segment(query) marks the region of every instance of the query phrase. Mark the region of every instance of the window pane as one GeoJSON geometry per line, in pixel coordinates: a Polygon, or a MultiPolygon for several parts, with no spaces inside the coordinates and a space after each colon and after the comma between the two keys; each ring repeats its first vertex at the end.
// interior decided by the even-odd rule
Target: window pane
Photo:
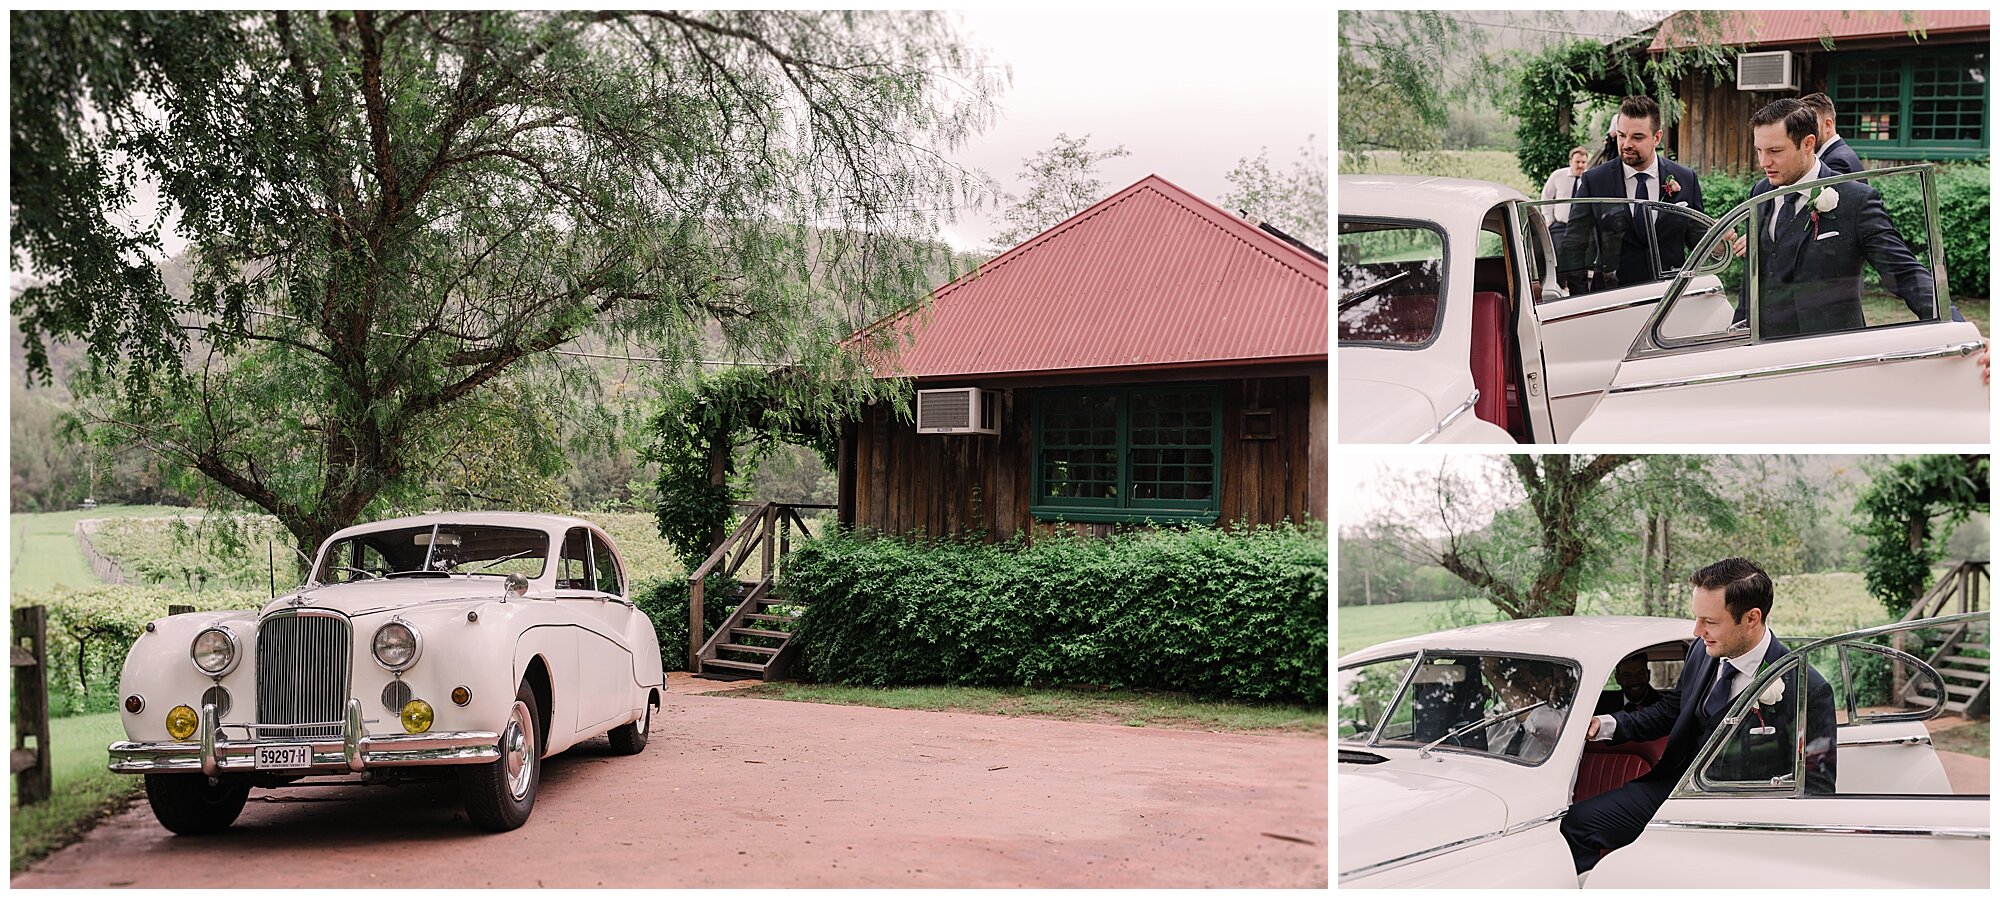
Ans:
{"type": "Polygon", "coordinates": [[[1929,55],[1913,60],[1915,92],[1911,120],[1911,140],[1921,142],[1944,141],[1978,141],[1982,135],[1981,118],[1986,106],[1985,73],[1985,53],[1929,55]]]}
{"type": "Polygon", "coordinates": [[[1901,140],[1898,118],[1901,107],[1902,61],[1893,57],[1841,62],[1835,73],[1831,92],[1837,111],[1837,131],[1851,140],[1895,142],[1901,140]]]}
{"type": "Polygon", "coordinates": [[[1445,259],[1443,235],[1431,228],[1406,224],[1358,222],[1344,219],[1339,221],[1339,340],[1344,343],[1427,344],[1435,334],[1445,259]]]}
{"type": "Polygon", "coordinates": [[[1039,465],[1043,498],[1102,499],[1117,496],[1117,394],[1055,394],[1047,396],[1043,410],[1044,425],[1040,449],[1039,465]]]}

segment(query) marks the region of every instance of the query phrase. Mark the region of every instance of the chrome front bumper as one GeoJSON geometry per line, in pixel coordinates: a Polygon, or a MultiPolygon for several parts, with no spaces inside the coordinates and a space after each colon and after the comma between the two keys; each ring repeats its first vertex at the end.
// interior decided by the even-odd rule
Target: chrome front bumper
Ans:
{"type": "Polygon", "coordinates": [[[222,740],[222,728],[243,728],[255,734],[258,724],[218,724],[214,705],[204,704],[199,713],[199,742],[115,742],[109,746],[109,770],[120,773],[199,772],[213,776],[229,772],[264,771],[275,775],[357,773],[371,768],[484,763],[499,759],[499,734],[488,732],[450,732],[364,736],[359,699],[349,699],[341,723],[342,734],[338,739],[262,740],[222,740]],[[256,748],[280,743],[309,746],[310,765],[302,768],[258,769],[255,764],[256,748]]]}

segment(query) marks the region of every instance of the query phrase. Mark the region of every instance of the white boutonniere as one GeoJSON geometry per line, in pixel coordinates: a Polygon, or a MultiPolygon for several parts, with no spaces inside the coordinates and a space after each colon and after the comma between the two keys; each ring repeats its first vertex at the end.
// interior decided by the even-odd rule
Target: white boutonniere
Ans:
{"type": "Polygon", "coordinates": [[[1781,678],[1771,682],[1758,697],[1758,702],[1765,706],[1774,706],[1783,699],[1785,691],[1785,681],[1781,678]]]}
{"type": "Polygon", "coordinates": [[[1811,211],[1806,229],[1811,231],[1815,239],[1820,236],[1820,218],[1822,214],[1830,216],[1834,209],[1837,208],[1839,195],[1829,187],[1823,186],[1816,189],[1809,201],[1811,211]]]}

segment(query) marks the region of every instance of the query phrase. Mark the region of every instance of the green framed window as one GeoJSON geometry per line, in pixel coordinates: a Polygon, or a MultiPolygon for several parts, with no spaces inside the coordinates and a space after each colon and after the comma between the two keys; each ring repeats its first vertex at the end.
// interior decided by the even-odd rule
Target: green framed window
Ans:
{"type": "Polygon", "coordinates": [[[1212,523],[1218,515],[1222,424],[1221,393],[1215,385],[1179,385],[1160,387],[1053,389],[1038,392],[1034,403],[1032,452],[1033,476],[1031,512],[1038,518],[1088,522],[1189,521],[1212,523]]]}
{"type": "Polygon", "coordinates": [[[1938,159],[1985,158],[1988,154],[1988,52],[1983,45],[1929,48],[1919,53],[1831,53],[1828,94],[1836,105],[1836,129],[1860,156],[1887,159],[1938,159]]]}

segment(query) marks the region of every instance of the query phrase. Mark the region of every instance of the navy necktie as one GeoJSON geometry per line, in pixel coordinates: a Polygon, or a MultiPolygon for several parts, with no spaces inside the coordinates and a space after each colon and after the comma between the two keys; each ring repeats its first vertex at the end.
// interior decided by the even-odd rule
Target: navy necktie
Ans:
{"type": "Polygon", "coordinates": [[[1702,716],[1711,722],[1719,717],[1731,699],[1730,686],[1736,672],[1726,657],[1718,661],[1718,675],[1701,708],[1702,716]]]}
{"type": "MultiPolygon", "coordinates": [[[[1651,215],[1643,206],[1634,206],[1634,235],[1641,244],[1651,243],[1651,215]]],[[[1634,200],[1645,201],[1650,199],[1647,183],[1651,176],[1647,173],[1642,172],[1634,175],[1636,182],[1634,200]]]]}
{"type": "Polygon", "coordinates": [[[1797,199],[1804,195],[1795,193],[1788,195],[1778,203],[1780,208],[1775,218],[1774,231],[1773,236],[1774,240],[1780,235],[1784,234],[1786,229],[1792,222],[1796,213],[1797,199]]]}

